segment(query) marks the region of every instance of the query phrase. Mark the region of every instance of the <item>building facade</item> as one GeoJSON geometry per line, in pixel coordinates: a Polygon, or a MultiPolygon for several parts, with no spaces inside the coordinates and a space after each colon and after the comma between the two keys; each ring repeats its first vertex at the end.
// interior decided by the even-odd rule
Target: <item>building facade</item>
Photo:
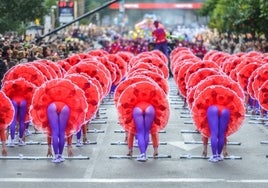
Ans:
{"type": "Polygon", "coordinates": [[[128,19],[128,23],[132,25],[144,19],[144,15],[154,15],[158,19],[164,24],[168,26],[172,26],[181,25],[188,26],[186,27],[197,25],[206,25],[208,21],[206,17],[202,17],[198,15],[198,11],[202,6],[205,0],[168,0],[164,1],[160,0],[125,0],[120,3],[116,3],[110,6],[110,10],[116,14],[120,9],[120,5],[122,7],[122,2],[124,6],[123,10],[128,19]]]}

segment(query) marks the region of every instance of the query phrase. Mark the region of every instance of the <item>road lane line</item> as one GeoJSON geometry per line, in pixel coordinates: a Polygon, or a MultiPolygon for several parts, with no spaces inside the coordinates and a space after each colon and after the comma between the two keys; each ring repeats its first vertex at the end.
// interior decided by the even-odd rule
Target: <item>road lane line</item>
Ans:
{"type": "Polygon", "coordinates": [[[147,179],[119,179],[121,178],[115,179],[96,178],[86,179],[78,179],[80,178],[75,179],[65,178],[66,179],[59,178],[61,179],[55,178],[0,178],[0,182],[4,183],[5,182],[22,182],[26,183],[29,182],[33,183],[36,182],[40,182],[44,183],[47,182],[52,183],[50,182],[57,183],[213,183],[217,182],[236,183],[243,183],[247,184],[254,183],[268,183],[268,179],[258,179],[260,180],[255,179],[249,180],[251,179],[233,179],[235,180],[227,179],[223,179],[203,178],[167,178],[147,179]]]}

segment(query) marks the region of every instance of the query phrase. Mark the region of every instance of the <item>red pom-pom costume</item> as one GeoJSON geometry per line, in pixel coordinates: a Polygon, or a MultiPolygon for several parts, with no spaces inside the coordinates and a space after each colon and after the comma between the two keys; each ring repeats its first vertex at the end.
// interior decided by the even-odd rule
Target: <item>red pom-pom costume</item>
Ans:
{"type": "Polygon", "coordinates": [[[126,88],[131,85],[138,82],[143,81],[149,81],[154,82],[150,77],[142,75],[134,77],[130,77],[123,81],[119,83],[115,90],[114,97],[115,105],[117,106],[118,101],[121,94],[125,89],[126,88]]]}
{"type": "Polygon", "coordinates": [[[97,64],[84,62],[80,62],[69,69],[66,74],[77,73],[85,73],[92,77],[96,78],[100,83],[103,89],[103,92],[106,96],[109,92],[111,87],[111,78],[110,74],[107,74],[108,69],[104,70],[100,68],[104,66],[97,66],[101,64],[102,63],[97,64]]]}
{"type": "Polygon", "coordinates": [[[48,66],[44,64],[37,61],[33,61],[35,62],[31,62],[31,65],[36,66],[34,67],[38,68],[38,70],[42,72],[42,73],[46,78],[45,82],[47,80],[53,79],[53,77],[48,68],[47,68],[48,66]]]}
{"type": "Polygon", "coordinates": [[[19,78],[17,79],[4,82],[2,89],[2,90],[6,95],[9,99],[15,101],[16,103],[20,103],[21,101],[25,100],[27,105],[26,106],[26,111],[25,122],[27,122],[30,120],[29,116],[28,112],[29,113],[30,106],[32,102],[33,95],[37,87],[35,85],[28,81],[23,78],[19,78]]]}
{"type": "Polygon", "coordinates": [[[132,113],[133,108],[140,103],[144,102],[144,103],[153,105],[156,111],[156,115],[151,129],[150,131],[152,134],[157,132],[162,129],[167,125],[168,120],[170,111],[169,110],[169,105],[166,94],[164,92],[157,84],[146,81],[142,81],[128,86],[121,94],[119,98],[117,108],[119,115],[119,123],[123,126],[125,130],[135,135],[136,133],[136,128],[133,120],[132,113]]]}
{"type": "Polygon", "coordinates": [[[71,67],[70,63],[69,63],[65,60],[60,60],[55,63],[59,64],[62,68],[63,69],[65,70],[65,72],[69,70],[71,67]]]}
{"type": "Polygon", "coordinates": [[[260,68],[261,64],[256,62],[251,62],[253,63],[250,63],[246,65],[240,69],[238,70],[237,77],[238,82],[243,89],[245,93],[249,93],[247,92],[248,90],[247,91],[249,80],[249,79],[254,70],[256,70],[259,66],[260,68]]]}
{"type": "Polygon", "coordinates": [[[30,63],[26,63],[24,64],[20,64],[13,67],[6,72],[2,81],[2,83],[3,83],[7,81],[14,80],[19,78],[23,78],[28,81],[37,86],[39,86],[44,83],[47,79],[41,71],[33,65],[30,64],[30,63]]]}
{"type": "Polygon", "coordinates": [[[234,91],[241,99],[243,101],[245,100],[245,96],[243,90],[239,84],[231,79],[229,76],[220,74],[218,75],[213,75],[209,76],[205,79],[201,81],[196,85],[194,93],[194,98],[197,98],[198,96],[206,87],[216,85],[220,85],[228,88],[234,91]]]}
{"type": "Polygon", "coordinates": [[[86,121],[90,121],[95,115],[98,109],[100,101],[100,96],[98,88],[89,78],[84,75],[75,73],[73,74],[69,74],[65,76],[65,78],[70,80],[84,91],[88,106],[87,112],[86,115],[86,121]]]}
{"type": "Polygon", "coordinates": [[[215,105],[219,107],[220,109],[224,107],[225,108],[229,109],[230,113],[230,120],[226,131],[225,136],[226,137],[234,133],[240,128],[245,117],[245,111],[244,104],[240,97],[232,90],[226,87],[219,85],[207,86],[199,95],[198,95],[194,101],[192,108],[192,114],[195,125],[197,129],[202,135],[206,137],[210,137],[210,130],[208,125],[207,114],[207,110],[209,106],[215,105]]]}
{"type": "Polygon", "coordinates": [[[136,63],[143,62],[149,64],[151,64],[157,67],[161,70],[164,77],[165,78],[167,79],[169,76],[169,72],[167,64],[161,59],[158,57],[144,57],[136,61],[136,63]]]}
{"type": "Polygon", "coordinates": [[[187,91],[187,99],[188,105],[190,109],[192,108],[192,104],[194,100],[194,97],[195,89],[200,82],[208,77],[212,75],[216,75],[220,74],[218,70],[219,69],[207,68],[204,68],[200,69],[194,73],[192,73],[188,80],[187,85],[186,83],[187,91]]]}
{"type": "Polygon", "coordinates": [[[257,69],[257,74],[254,78],[254,80],[252,84],[252,87],[254,91],[254,98],[257,99],[258,99],[260,89],[259,91],[259,89],[266,80],[268,80],[268,64],[265,64],[263,65],[257,69]]]}
{"type": "MultiPolygon", "coordinates": [[[[15,113],[14,108],[11,102],[11,101],[6,95],[3,91],[0,91],[0,102],[1,100],[0,107],[0,130],[6,129],[11,123],[13,120],[15,113]]],[[[3,141],[2,139],[1,141],[3,141]]]]}
{"type": "MultiPolygon", "coordinates": [[[[107,57],[109,62],[110,62],[118,66],[119,70],[121,71],[121,75],[122,75],[121,79],[125,77],[127,73],[128,69],[128,64],[123,58],[116,54],[109,54],[107,57]]],[[[119,81],[121,81],[120,79],[119,81]]]]}
{"type": "Polygon", "coordinates": [[[134,54],[130,52],[124,51],[120,51],[116,53],[118,55],[122,58],[127,62],[127,64],[130,62],[131,58],[135,57],[134,56],[134,54]]]}
{"type": "Polygon", "coordinates": [[[112,83],[117,82],[119,82],[120,79],[122,79],[122,76],[118,66],[114,64],[109,61],[107,56],[103,56],[105,57],[97,57],[97,60],[101,62],[109,71],[111,76],[111,81],[112,83]]]}
{"type": "Polygon", "coordinates": [[[219,69],[219,71],[221,71],[220,68],[220,66],[215,63],[215,62],[207,60],[202,60],[204,61],[199,61],[191,65],[186,71],[185,76],[185,81],[187,85],[188,80],[192,73],[193,73],[200,69],[205,68],[212,68],[219,69]]]}
{"type": "Polygon", "coordinates": [[[6,131],[7,127],[11,124],[13,120],[15,115],[15,111],[13,105],[11,101],[5,94],[3,91],[0,91],[0,102],[1,100],[0,107],[0,139],[2,143],[2,155],[5,156],[7,155],[6,144],[7,136],[6,131]]]}
{"type": "Polygon", "coordinates": [[[261,106],[264,110],[268,111],[268,96],[267,98],[268,94],[268,80],[266,80],[261,86],[259,90],[257,98],[261,106]]]}
{"type": "Polygon", "coordinates": [[[161,69],[154,65],[143,62],[137,62],[128,72],[127,77],[132,74],[132,72],[139,70],[148,70],[156,73],[164,77],[163,73],[161,69]]]}
{"type": "Polygon", "coordinates": [[[186,84],[185,78],[187,69],[192,65],[193,65],[193,62],[189,61],[185,61],[184,65],[183,63],[179,71],[178,72],[177,76],[174,76],[176,85],[177,85],[179,92],[182,97],[186,98],[187,93],[186,84]]]}
{"type": "Polygon", "coordinates": [[[58,105],[59,111],[62,106],[61,104],[66,104],[70,109],[70,114],[65,133],[67,137],[75,133],[79,130],[81,125],[85,122],[86,114],[88,107],[87,101],[83,90],[69,80],[67,79],[54,79],[49,81],[48,81],[38,88],[34,94],[30,111],[30,115],[33,123],[36,128],[45,132],[51,137],[51,129],[49,125],[47,113],[47,109],[50,104],[56,102],[59,106],[58,105]]]}
{"type": "Polygon", "coordinates": [[[51,72],[54,72],[55,74],[54,78],[62,78],[64,73],[65,73],[65,70],[63,69],[62,68],[60,65],[52,61],[44,59],[40,59],[42,60],[37,60],[37,62],[40,62],[46,65],[51,68],[51,72]]]}
{"type": "Polygon", "coordinates": [[[153,72],[146,70],[140,71],[138,70],[134,72],[133,73],[128,75],[130,77],[144,75],[142,76],[147,76],[153,79],[163,91],[167,94],[169,90],[168,83],[166,79],[160,75],[154,72],[153,72]]]}
{"type": "Polygon", "coordinates": [[[94,50],[90,50],[88,53],[89,55],[102,57],[103,56],[109,55],[110,54],[106,51],[102,49],[98,49],[94,50]]]}
{"type": "Polygon", "coordinates": [[[192,53],[191,52],[187,52],[187,53],[181,55],[177,55],[176,58],[175,56],[173,61],[172,59],[171,66],[171,71],[174,72],[174,68],[177,66],[180,66],[182,62],[186,61],[194,63],[200,61],[202,61],[192,53]]]}
{"type": "Polygon", "coordinates": [[[7,81],[4,82],[2,89],[12,102],[13,108],[14,106],[15,114],[12,122],[10,125],[10,133],[11,141],[8,146],[14,146],[15,133],[16,129],[17,122],[18,122],[19,128],[19,145],[25,145],[23,139],[25,127],[25,123],[30,121],[29,114],[29,110],[32,100],[32,98],[36,88],[36,86],[30,82],[29,82],[23,78],[18,78],[18,79],[7,81]]]}

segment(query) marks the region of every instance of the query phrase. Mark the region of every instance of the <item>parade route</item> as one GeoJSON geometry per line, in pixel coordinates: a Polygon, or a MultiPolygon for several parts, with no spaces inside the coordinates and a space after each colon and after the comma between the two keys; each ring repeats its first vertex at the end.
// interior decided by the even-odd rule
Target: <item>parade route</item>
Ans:
{"type": "MultiPolygon", "coordinates": [[[[47,145],[42,143],[46,142],[46,136],[43,134],[32,134],[26,138],[28,145],[24,146],[16,146],[13,148],[8,148],[8,156],[0,158],[0,188],[36,188],[73,187],[77,188],[88,187],[93,188],[97,187],[108,188],[139,187],[141,188],[176,187],[192,188],[197,187],[201,188],[230,187],[240,188],[255,187],[267,187],[268,183],[267,169],[268,165],[268,159],[266,156],[268,153],[268,127],[261,123],[263,120],[248,113],[242,127],[234,134],[229,137],[227,149],[229,155],[224,161],[216,163],[211,163],[207,159],[201,158],[202,150],[201,135],[196,132],[190,115],[187,109],[182,108],[183,102],[177,94],[177,90],[172,78],[168,79],[170,90],[168,97],[170,102],[170,118],[167,127],[163,131],[159,133],[160,140],[159,155],[158,159],[149,158],[147,162],[138,162],[135,158],[129,159],[125,157],[128,151],[128,147],[124,144],[125,134],[117,120],[117,113],[112,99],[106,98],[100,108],[100,118],[93,120],[89,126],[89,131],[87,135],[91,143],[82,147],[77,147],[73,144],[74,158],[66,158],[65,162],[58,164],[53,163],[46,157],[47,145]]],[[[151,156],[153,153],[153,149],[150,144],[147,155],[151,156]]],[[[138,149],[136,146],[133,151],[133,155],[138,155],[138,149]]],[[[211,150],[208,146],[208,156],[211,156],[211,150]]],[[[65,157],[67,153],[67,148],[65,148],[65,157]]]]}

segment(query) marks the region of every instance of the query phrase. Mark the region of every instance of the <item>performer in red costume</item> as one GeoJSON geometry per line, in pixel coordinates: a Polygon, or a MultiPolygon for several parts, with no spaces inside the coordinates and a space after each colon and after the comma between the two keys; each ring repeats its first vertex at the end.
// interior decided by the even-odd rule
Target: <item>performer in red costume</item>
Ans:
{"type": "Polygon", "coordinates": [[[166,56],[168,59],[169,55],[167,41],[166,33],[163,27],[160,27],[160,25],[159,21],[154,21],[155,30],[152,33],[152,35],[154,39],[155,45],[154,49],[162,51],[166,56]]]}
{"type": "Polygon", "coordinates": [[[17,122],[18,122],[19,126],[19,143],[17,143],[21,146],[25,146],[24,137],[25,123],[30,121],[29,120],[29,110],[33,94],[36,88],[36,86],[30,82],[27,81],[23,78],[18,78],[18,79],[7,81],[4,82],[3,87],[2,89],[12,102],[13,108],[14,106],[15,114],[12,122],[10,125],[10,138],[11,136],[10,143],[7,145],[14,148],[15,144],[15,134],[17,122]]]}
{"type": "Polygon", "coordinates": [[[207,50],[205,46],[203,44],[203,39],[199,38],[198,38],[196,42],[196,44],[193,48],[192,50],[193,50],[194,55],[195,55],[201,59],[203,59],[203,58],[207,52],[207,50]]]}
{"type": "Polygon", "coordinates": [[[122,48],[122,47],[120,43],[120,37],[116,35],[115,37],[114,35],[114,40],[110,47],[109,53],[111,54],[115,54],[123,49],[122,48]]]}
{"type": "Polygon", "coordinates": [[[0,91],[0,102],[1,100],[0,107],[0,137],[2,144],[2,155],[5,156],[7,155],[6,142],[7,138],[6,137],[6,130],[9,124],[11,124],[12,121],[14,117],[15,111],[10,99],[7,97],[3,91],[0,91]]]}
{"type": "Polygon", "coordinates": [[[155,19],[155,15],[151,15],[147,14],[145,15],[143,20],[136,24],[135,25],[135,29],[137,30],[152,31],[153,29],[153,23],[155,19]]]}
{"type": "MultiPolygon", "coordinates": [[[[77,147],[81,147],[83,145],[81,141],[81,137],[83,133],[83,141],[86,145],[87,136],[86,138],[87,128],[87,122],[90,122],[95,115],[96,115],[101,99],[100,93],[98,88],[91,79],[91,77],[87,76],[88,75],[81,73],[83,74],[71,73],[73,74],[68,74],[64,77],[67,79],[71,80],[72,82],[73,83],[80,87],[84,92],[86,97],[88,106],[85,122],[77,133],[77,140],[76,145],[77,147]]],[[[72,138],[72,136],[69,137],[72,138]]]]}
{"type": "Polygon", "coordinates": [[[46,82],[40,87],[36,91],[33,97],[32,104],[30,110],[30,115],[33,123],[36,129],[42,130],[47,133],[48,136],[52,137],[52,144],[54,153],[54,157],[51,161],[55,163],[59,163],[64,161],[64,157],[62,156],[65,143],[65,139],[71,135],[76,133],[80,129],[82,124],[85,122],[86,114],[86,110],[88,107],[86,99],[83,90],[69,80],[61,78],[63,79],[54,79],[46,82]]]}
{"type": "Polygon", "coordinates": [[[226,137],[227,137],[235,132],[240,128],[245,117],[245,110],[243,101],[240,96],[238,96],[236,92],[226,87],[219,85],[213,85],[205,88],[195,99],[191,110],[193,115],[193,119],[195,123],[197,130],[206,138],[211,138],[211,143],[212,155],[208,161],[215,162],[223,160],[222,153],[226,137]]]}
{"type": "Polygon", "coordinates": [[[15,137],[15,130],[18,121],[19,124],[19,145],[21,146],[25,145],[24,135],[25,127],[25,123],[27,124],[29,121],[29,109],[31,104],[32,98],[35,88],[43,84],[47,79],[47,78],[43,73],[40,66],[36,66],[35,64],[28,63],[20,64],[13,67],[6,72],[2,81],[3,85],[2,89],[5,93],[11,100],[15,110],[15,115],[13,121],[10,126],[10,134],[11,140],[8,146],[12,147],[16,146],[14,141],[15,137]]]}
{"type": "MultiPolygon", "coordinates": [[[[156,83],[148,81],[141,81],[136,83],[129,85],[120,95],[118,103],[117,108],[119,115],[119,122],[131,136],[132,139],[128,140],[128,144],[129,146],[133,145],[133,135],[137,135],[138,143],[140,154],[137,159],[139,161],[145,162],[147,159],[146,153],[149,142],[149,134],[151,133],[152,135],[157,134],[159,130],[163,129],[167,124],[169,116],[169,104],[165,92],[156,83]]],[[[156,153],[158,145],[156,144],[154,145],[156,153]]],[[[132,154],[132,151],[129,152],[132,154]]]]}

